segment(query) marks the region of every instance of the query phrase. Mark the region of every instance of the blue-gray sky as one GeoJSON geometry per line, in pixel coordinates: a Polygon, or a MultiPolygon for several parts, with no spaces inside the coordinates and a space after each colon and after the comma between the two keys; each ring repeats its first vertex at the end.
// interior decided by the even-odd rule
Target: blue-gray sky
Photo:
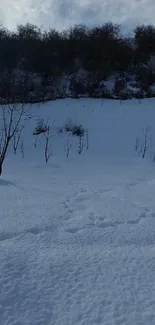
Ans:
{"type": "Polygon", "coordinates": [[[115,23],[122,24],[124,29],[127,31],[131,31],[137,24],[155,24],[155,0],[0,0],[0,24],[1,24],[10,29],[15,29],[17,24],[22,24],[29,22],[45,28],[52,27],[61,30],[75,24],[85,24],[89,26],[102,24],[108,21],[112,21],[115,23]]]}

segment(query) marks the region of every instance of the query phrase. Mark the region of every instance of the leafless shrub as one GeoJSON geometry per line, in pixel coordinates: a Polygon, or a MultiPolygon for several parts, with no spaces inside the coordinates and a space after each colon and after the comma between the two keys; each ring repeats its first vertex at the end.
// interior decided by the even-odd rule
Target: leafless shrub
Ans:
{"type": "Polygon", "coordinates": [[[50,117],[48,117],[45,122],[43,119],[39,120],[36,128],[34,132],[33,131],[33,135],[37,136],[34,146],[36,147],[38,139],[38,135],[40,138],[40,143],[44,149],[44,155],[46,163],[47,163],[52,155],[52,145],[53,129],[53,125],[50,125],[50,117]]]}
{"type": "Polygon", "coordinates": [[[80,136],[79,139],[78,152],[78,154],[81,154],[83,151],[85,147],[85,141],[83,136],[80,136]]]}
{"type": "Polygon", "coordinates": [[[144,127],[142,130],[142,134],[141,141],[139,144],[139,150],[137,149],[138,150],[138,154],[144,159],[149,148],[151,141],[152,138],[151,133],[151,129],[149,125],[147,125],[145,129],[144,127]]]}
{"type": "Polygon", "coordinates": [[[87,131],[86,129],[85,134],[86,135],[79,137],[78,152],[80,155],[84,150],[84,148],[86,152],[87,151],[89,150],[89,138],[88,129],[87,131]]]}
{"type": "Polygon", "coordinates": [[[70,153],[71,147],[72,149],[72,144],[70,143],[70,139],[69,136],[67,140],[66,153],[66,157],[68,158],[70,153]]]}
{"type": "Polygon", "coordinates": [[[135,150],[137,152],[140,146],[140,141],[138,137],[136,137],[135,150]]]}
{"type": "Polygon", "coordinates": [[[68,119],[68,120],[63,129],[64,129],[64,132],[71,134],[74,136],[75,136],[79,137],[84,136],[85,132],[85,131],[82,125],[81,124],[77,124],[75,123],[70,119],[68,119]]]}
{"type": "Polygon", "coordinates": [[[48,126],[45,124],[44,119],[39,119],[37,122],[36,128],[35,129],[33,133],[33,135],[38,135],[42,133],[44,133],[48,131],[48,126]]]}
{"type": "MultiPolygon", "coordinates": [[[[86,152],[89,148],[89,141],[88,130],[85,130],[83,126],[81,124],[77,124],[75,123],[70,119],[68,119],[68,120],[64,127],[62,127],[58,128],[58,133],[62,134],[63,133],[67,133],[69,137],[71,136],[75,136],[78,137],[78,154],[81,154],[84,150],[84,148],[86,152]]],[[[68,137],[67,144],[65,151],[66,153],[66,157],[68,158],[72,145],[70,143],[70,137],[69,139],[68,137]]]]}
{"type": "Polygon", "coordinates": [[[47,163],[52,155],[52,145],[51,141],[52,137],[52,128],[50,127],[49,126],[46,133],[44,133],[45,144],[44,151],[45,159],[46,163],[47,163]]]}
{"type": "Polygon", "coordinates": [[[86,132],[86,149],[88,152],[89,146],[89,138],[88,129],[86,132]]]}

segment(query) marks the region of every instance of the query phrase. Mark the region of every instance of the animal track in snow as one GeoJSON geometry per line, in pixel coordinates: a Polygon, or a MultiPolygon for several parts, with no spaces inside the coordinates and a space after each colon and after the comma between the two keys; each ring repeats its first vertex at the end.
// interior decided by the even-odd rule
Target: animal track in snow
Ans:
{"type": "Polygon", "coordinates": [[[30,233],[36,235],[37,235],[44,231],[44,229],[41,229],[36,226],[37,227],[32,227],[27,229],[26,232],[26,233],[30,233]]]}
{"type": "Polygon", "coordinates": [[[116,224],[115,224],[111,222],[106,222],[102,223],[96,226],[99,228],[103,228],[104,230],[104,228],[115,227],[116,224]]]}
{"type": "MultiPolygon", "coordinates": [[[[103,230],[107,228],[113,228],[114,230],[122,226],[132,226],[137,225],[144,220],[148,218],[155,218],[155,212],[151,213],[149,209],[129,200],[128,197],[121,196],[114,196],[113,188],[107,188],[103,189],[93,190],[88,190],[80,189],[80,191],[75,193],[71,196],[67,198],[63,204],[64,210],[63,220],[67,222],[67,227],[66,231],[74,235],[80,231],[84,230],[86,231],[90,229],[99,229],[103,230]]],[[[140,183],[133,182],[129,185],[135,186],[140,183]]]]}
{"type": "Polygon", "coordinates": [[[26,233],[30,233],[32,234],[37,235],[42,232],[44,231],[36,227],[31,227],[33,228],[30,228],[20,232],[5,232],[0,234],[0,242],[1,242],[12,239],[16,238],[20,236],[24,236],[26,233]]]}
{"type": "Polygon", "coordinates": [[[74,228],[70,228],[65,231],[72,233],[73,234],[74,234],[82,230],[82,228],[76,227],[72,227],[74,228]]]}
{"type": "Polygon", "coordinates": [[[6,241],[7,240],[12,239],[19,236],[20,234],[21,233],[7,232],[5,233],[0,234],[0,242],[6,241]]]}

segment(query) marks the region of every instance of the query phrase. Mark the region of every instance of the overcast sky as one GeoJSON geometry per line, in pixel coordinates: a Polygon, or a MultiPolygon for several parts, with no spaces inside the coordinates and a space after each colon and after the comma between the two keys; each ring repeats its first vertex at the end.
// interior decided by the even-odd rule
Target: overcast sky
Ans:
{"type": "Polygon", "coordinates": [[[131,31],[133,27],[140,23],[151,24],[155,24],[155,0],[0,0],[0,24],[1,24],[10,29],[15,29],[18,24],[22,24],[29,22],[46,28],[51,27],[61,30],[75,24],[85,24],[89,26],[102,24],[108,21],[112,21],[116,23],[122,24],[125,31],[131,31]]]}

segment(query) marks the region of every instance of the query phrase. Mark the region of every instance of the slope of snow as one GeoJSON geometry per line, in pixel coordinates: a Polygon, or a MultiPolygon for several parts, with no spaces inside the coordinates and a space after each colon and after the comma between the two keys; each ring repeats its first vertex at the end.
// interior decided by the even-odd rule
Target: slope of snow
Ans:
{"type": "Polygon", "coordinates": [[[33,105],[32,110],[35,118],[28,123],[24,137],[25,159],[20,158],[20,153],[16,156],[10,153],[4,166],[4,172],[0,180],[0,325],[7,325],[122,325],[155,325],[155,166],[152,162],[152,157],[155,147],[155,131],[154,127],[155,115],[155,100],[144,100],[140,105],[134,100],[123,102],[94,100],[83,99],[79,100],[67,100],[51,102],[44,105],[33,105]],[[47,165],[44,161],[43,147],[38,144],[35,150],[33,131],[38,117],[49,117],[54,121],[53,132],[53,155],[47,165]],[[89,150],[78,156],[78,142],[77,138],[71,138],[72,147],[68,160],[65,156],[68,137],[62,134],[58,134],[57,129],[65,124],[68,118],[83,125],[88,131],[89,139],[89,150]],[[136,136],[141,136],[141,130],[148,125],[151,127],[152,140],[145,160],[141,159],[134,150],[136,136]]]}

